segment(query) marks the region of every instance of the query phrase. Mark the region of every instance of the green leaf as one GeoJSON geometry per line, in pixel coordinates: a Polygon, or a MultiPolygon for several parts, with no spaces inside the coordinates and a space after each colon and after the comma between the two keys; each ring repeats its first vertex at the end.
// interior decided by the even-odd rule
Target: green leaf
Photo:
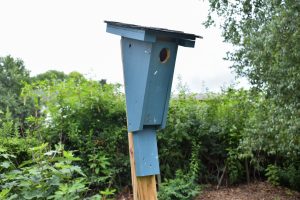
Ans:
{"type": "Polygon", "coordinates": [[[63,151],[63,156],[69,160],[72,161],[79,161],[82,159],[74,157],[73,152],[71,151],[63,151]]]}
{"type": "Polygon", "coordinates": [[[72,166],[71,165],[70,170],[75,171],[79,174],[83,176],[86,176],[82,171],[80,167],[78,166],[72,166]]]}
{"type": "Polygon", "coordinates": [[[6,161],[5,161],[1,163],[0,162],[0,166],[6,169],[7,169],[11,166],[10,162],[6,161]]]}
{"type": "Polygon", "coordinates": [[[116,191],[116,189],[110,189],[108,188],[103,191],[100,191],[100,194],[107,196],[111,195],[115,195],[114,194],[116,191]]]}
{"type": "Polygon", "coordinates": [[[8,194],[9,194],[9,193],[11,189],[7,188],[8,189],[2,189],[0,193],[0,199],[6,199],[8,194]]]}

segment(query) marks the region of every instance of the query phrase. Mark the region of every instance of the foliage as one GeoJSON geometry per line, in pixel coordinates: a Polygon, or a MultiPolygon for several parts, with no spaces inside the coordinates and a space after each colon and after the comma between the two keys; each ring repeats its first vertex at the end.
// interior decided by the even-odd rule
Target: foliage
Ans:
{"type": "Polygon", "coordinates": [[[274,185],[279,185],[279,170],[277,166],[273,165],[268,165],[268,167],[266,169],[266,174],[268,182],[272,183],[274,185]]]}
{"type": "Polygon", "coordinates": [[[29,71],[25,67],[23,61],[19,59],[15,59],[9,55],[5,57],[0,57],[0,95],[1,93],[0,100],[0,112],[4,112],[9,109],[15,121],[19,122],[19,126],[21,134],[23,134],[26,127],[24,123],[25,118],[33,112],[32,105],[30,100],[27,105],[23,105],[22,97],[21,99],[20,95],[23,87],[25,83],[30,83],[29,71]]]}
{"type": "Polygon", "coordinates": [[[300,164],[295,162],[296,163],[292,163],[288,166],[283,167],[279,169],[279,176],[280,184],[281,184],[288,187],[292,188],[292,189],[300,191],[300,168],[299,170],[300,164]]]}
{"type": "MultiPolygon", "coordinates": [[[[30,198],[75,199],[109,199],[120,189],[130,184],[130,174],[124,93],[120,93],[120,86],[109,84],[104,80],[99,81],[87,80],[82,74],[75,72],[65,75],[55,71],[51,71],[32,79],[32,83],[24,83],[21,94],[22,106],[34,105],[31,115],[27,115],[23,123],[27,126],[20,131],[20,120],[8,106],[0,111],[0,159],[1,187],[0,198],[14,198],[13,194],[30,198]]],[[[160,199],[192,199],[199,191],[198,183],[235,184],[257,178],[267,179],[271,182],[299,190],[300,180],[300,159],[299,117],[294,106],[281,106],[267,91],[226,89],[219,94],[209,93],[202,95],[189,93],[186,87],[182,86],[178,95],[174,95],[170,102],[170,107],[166,129],[159,131],[158,136],[160,167],[163,181],[159,193],[160,199]]]]}
{"type": "Polygon", "coordinates": [[[297,131],[297,123],[295,119],[287,124],[289,117],[284,114],[284,109],[279,108],[271,101],[262,96],[258,102],[257,102],[252,110],[245,128],[243,139],[241,141],[240,148],[250,160],[257,170],[262,172],[269,164],[275,165],[282,169],[287,169],[284,167],[294,163],[299,167],[299,154],[300,150],[299,147],[300,137],[297,131]]]}
{"type": "Polygon", "coordinates": [[[221,19],[224,40],[234,45],[234,49],[228,53],[227,59],[233,61],[233,67],[239,76],[246,76],[253,87],[253,90],[260,91],[260,99],[254,105],[254,109],[250,112],[249,120],[245,127],[240,147],[244,157],[250,158],[250,162],[254,165],[256,170],[261,172],[267,168],[267,176],[272,182],[289,183],[294,182],[295,171],[299,170],[300,140],[299,114],[300,110],[299,92],[300,84],[299,80],[300,74],[299,66],[300,62],[300,19],[299,15],[300,11],[300,1],[290,0],[247,0],[237,1],[209,0],[210,10],[207,20],[205,24],[209,26],[213,24],[216,17],[221,19]],[[284,174],[283,179],[278,174],[284,174]],[[276,170],[271,166],[277,166],[276,170]],[[287,166],[294,166],[290,168],[287,166]]]}
{"type": "Polygon", "coordinates": [[[159,188],[158,199],[165,200],[191,200],[199,194],[200,189],[199,185],[195,182],[194,178],[189,175],[184,175],[182,171],[178,170],[174,179],[166,179],[164,183],[161,184],[159,188]]]}
{"type": "Polygon", "coordinates": [[[234,61],[234,68],[238,74],[247,76],[252,84],[258,88],[266,90],[271,97],[275,97],[278,103],[292,105],[299,109],[299,105],[294,104],[299,100],[299,82],[300,44],[300,16],[299,18],[300,5],[299,1],[291,0],[286,1],[282,0],[247,0],[237,1],[209,0],[210,8],[209,17],[205,25],[211,25],[215,14],[220,17],[223,21],[222,27],[224,40],[233,44],[236,48],[230,53],[228,59],[234,61]]]}
{"type": "Polygon", "coordinates": [[[27,150],[32,147],[40,144],[40,141],[38,139],[31,137],[24,137],[20,135],[18,123],[13,122],[12,113],[7,109],[6,113],[2,113],[3,117],[0,113],[1,118],[2,116],[0,127],[0,149],[1,149],[5,150],[7,154],[14,154],[14,158],[10,161],[13,161],[14,165],[18,165],[22,163],[24,161],[30,158],[30,152],[27,150]]]}
{"type": "Polygon", "coordinates": [[[245,158],[240,156],[241,152],[238,149],[243,135],[243,131],[247,117],[252,107],[251,98],[251,94],[246,91],[237,91],[230,89],[221,95],[208,94],[202,99],[198,99],[197,96],[188,94],[182,92],[178,97],[171,100],[169,115],[168,119],[167,128],[161,132],[158,136],[160,156],[162,173],[164,177],[168,178],[172,177],[172,170],[181,169],[188,173],[193,163],[197,163],[198,173],[197,179],[202,182],[218,182],[226,165],[229,182],[234,183],[241,181],[246,173],[243,165],[245,158]]]}
{"type": "Polygon", "coordinates": [[[44,81],[39,81],[25,86],[23,93],[23,98],[34,97],[36,104],[36,108],[41,111],[40,115],[44,117],[41,124],[37,123],[41,127],[36,130],[32,129],[32,135],[41,135],[43,139],[53,145],[58,142],[64,143],[66,149],[78,149],[77,155],[83,160],[82,165],[84,172],[88,175],[90,183],[90,188],[102,188],[115,183],[121,187],[126,181],[126,177],[130,180],[128,150],[125,107],[123,95],[119,91],[118,86],[107,84],[102,84],[96,81],[87,80],[80,74],[76,72],[72,72],[65,81],[60,81],[55,79],[44,81]]]}
{"type": "Polygon", "coordinates": [[[52,80],[56,80],[61,81],[65,80],[67,77],[67,76],[64,72],[53,70],[49,70],[44,73],[39,74],[34,77],[31,78],[33,82],[52,80]]]}
{"type": "MultiPolygon", "coordinates": [[[[2,111],[9,107],[9,109],[13,109],[18,108],[20,107],[16,101],[15,99],[19,99],[19,96],[24,83],[29,81],[29,73],[25,68],[23,61],[19,59],[15,59],[10,56],[5,56],[7,57],[0,57],[0,91],[2,95],[1,96],[0,107],[2,111]]],[[[14,112],[18,113],[18,111],[14,109],[14,112]]]]}
{"type": "Polygon", "coordinates": [[[200,146],[195,142],[192,142],[191,156],[190,160],[189,169],[187,173],[185,175],[181,169],[177,170],[174,178],[170,179],[165,179],[163,183],[159,186],[159,190],[158,197],[159,199],[174,200],[178,199],[179,200],[186,199],[184,200],[192,199],[199,194],[200,190],[200,188],[197,182],[197,180],[199,176],[199,150],[200,146]]]}
{"type": "MultiPolygon", "coordinates": [[[[17,168],[8,158],[15,156],[2,152],[0,155],[8,160],[2,162],[0,170],[6,169],[6,172],[0,174],[1,178],[1,195],[7,199],[81,199],[88,194],[88,182],[85,174],[84,174],[79,166],[72,164],[80,159],[75,157],[71,151],[65,151],[62,144],[56,145],[56,149],[51,151],[46,151],[48,146],[47,144],[43,144],[36,147],[30,148],[32,155],[32,159],[24,162],[17,168]]],[[[92,199],[98,197],[97,199],[101,199],[101,195],[95,195],[92,199]]]]}

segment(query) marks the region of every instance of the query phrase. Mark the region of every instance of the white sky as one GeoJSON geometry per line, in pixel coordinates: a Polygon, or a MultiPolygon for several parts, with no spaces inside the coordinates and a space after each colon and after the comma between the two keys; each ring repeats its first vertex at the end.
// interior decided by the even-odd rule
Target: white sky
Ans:
{"type": "MultiPolygon", "coordinates": [[[[195,48],[179,47],[176,64],[173,85],[173,91],[176,87],[178,74],[183,82],[187,84],[192,92],[204,92],[206,87],[211,91],[220,91],[220,87],[227,86],[234,82],[234,76],[229,68],[230,63],[223,60],[225,53],[230,47],[222,42],[219,28],[205,29],[202,23],[206,19],[208,8],[207,3],[200,0],[96,0],[0,0],[0,56],[10,55],[23,59],[32,76],[52,69],[66,72],[77,71],[93,79],[106,79],[111,83],[123,83],[123,78],[120,47],[120,37],[106,32],[106,24],[102,21],[107,20],[172,29],[203,36],[202,40],[197,40],[195,48]]],[[[243,80],[241,85],[247,85],[243,80]]]]}

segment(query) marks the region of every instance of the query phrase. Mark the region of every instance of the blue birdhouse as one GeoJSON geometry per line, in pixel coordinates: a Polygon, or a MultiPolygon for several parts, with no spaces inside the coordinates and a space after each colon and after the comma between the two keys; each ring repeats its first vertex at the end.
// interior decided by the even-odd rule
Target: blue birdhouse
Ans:
{"type": "Polygon", "coordinates": [[[107,24],[107,32],[121,36],[121,44],[125,91],[126,97],[126,104],[128,131],[133,133],[136,168],[136,172],[137,176],[143,176],[159,174],[159,166],[157,149],[156,134],[156,129],[162,129],[166,126],[166,122],[172,83],[178,45],[188,47],[194,47],[196,38],[201,38],[199,36],[182,32],[165,29],[141,26],[109,21],[105,21],[107,24]]]}

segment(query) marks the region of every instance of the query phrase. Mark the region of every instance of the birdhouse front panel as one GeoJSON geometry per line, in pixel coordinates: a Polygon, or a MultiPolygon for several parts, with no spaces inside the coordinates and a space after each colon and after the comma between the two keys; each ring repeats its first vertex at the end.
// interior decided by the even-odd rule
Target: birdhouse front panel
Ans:
{"type": "Polygon", "coordinates": [[[171,89],[173,76],[176,57],[177,49],[177,44],[163,41],[159,41],[154,43],[152,48],[150,65],[147,80],[147,84],[145,100],[144,105],[145,109],[143,114],[143,118],[144,126],[155,126],[159,128],[163,128],[165,126],[165,122],[167,115],[168,108],[171,89]]]}
{"type": "Polygon", "coordinates": [[[128,131],[136,131],[141,130],[145,127],[151,126],[156,129],[165,127],[171,88],[177,51],[177,45],[178,44],[166,41],[158,41],[155,43],[148,42],[122,37],[121,41],[124,77],[126,97],[126,103],[128,123],[128,131]]]}

